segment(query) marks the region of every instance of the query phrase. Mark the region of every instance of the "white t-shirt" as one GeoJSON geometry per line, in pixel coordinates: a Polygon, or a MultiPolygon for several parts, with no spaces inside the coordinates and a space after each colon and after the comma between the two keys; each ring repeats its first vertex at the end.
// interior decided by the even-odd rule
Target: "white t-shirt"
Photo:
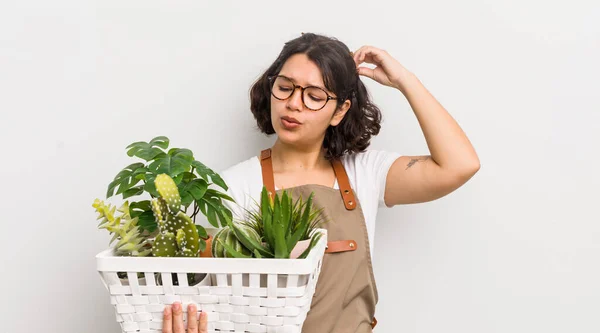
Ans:
{"type": "MultiPolygon", "coordinates": [[[[341,159],[349,179],[352,189],[355,191],[363,211],[367,228],[371,253],[373,253],[375,228],[377,212],[379,207],[386,207],[384,200],[385,187],[388,171],[395,160],[402,155],[392,152],[373,150],[366,151],[349,155],[343,155],[341,159]]],[[[244,218],[245,209],[250,210],[255,209],[256,203],[260,202],[260,196],[263,185],[260,161],[256,155],[231,167],[219,173],[229,188],[228,193],[236,202],[223,201],[237,218],[244,218]]],[[[337,179],[333,188],[339,189],[337,179]]]]}

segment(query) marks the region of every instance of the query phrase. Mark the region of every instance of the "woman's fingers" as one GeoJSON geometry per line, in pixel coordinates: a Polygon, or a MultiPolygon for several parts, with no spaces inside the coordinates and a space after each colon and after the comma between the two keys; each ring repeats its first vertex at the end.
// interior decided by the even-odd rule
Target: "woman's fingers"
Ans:
{"type": "Polygon", "coordinates": [[[375,73],[375,69],[366,67],[358,67],[358,74],[362,76],[368,77],[374,80],[376,80],[375,73]]]}
{"type": "Polygon", "coordinates": [[[365,49],[362,53],[361,58],[361,62],[372,64],[374,64],[378,66],[382,65],[384,60],[383,57],[383,51],[375,48],[370,47],[372,48],[365,49]]]}
{"type": "Polygon", "coordinates": [[[358,49],[354,55],[354,59],[357,66],[365,62],[373,64],[377,64],[374,61],[374,56],[376,53],[378,49],[374,47],[370,46],[362,46],[362,47],[358,49]]]}
{"type": "MultiPolygon", "coordinates": [[[[186,328],[184,327],[183,316],[183,310],[180,303],[175,303],[172,305],[166,305],[163,314],[163,318],[162,333],[186,333],[186,328]]],[[[193,304],[189,304],[187,311],[187,333],[208,333],[208,318],[207,313],[203,312],[200,313],[200,317],[198,320],[197,311],[197,307],[193,304]]]]}
{"type": "Polygon", "coordinates": [[[183,321],[183,313],[181,304],[176,302],[177,303],[174,303],[172,307],[173,327],[173,333],[185,333],[185,329],[183,321]]]}
{"type": "MultiPolygon", "coordinates": [[[[166,305],[163,314],[163,318],[162,333],[186,333],[186,329],[183,320],[183,312],[182,305],[177,302],[172,305],[166,305]]],[[[197,312],[197,308],[195,304],[190,304],[187,309],[187,333],[208,333],[208,325],[207,314],[203,312],[200,313],[200,318],[198,321],[197,312]]]]}
{"type": "Polygon", "coordinates": [[[165,333],[173,333],[172,326],[172,310],[170,305],[166,305],[163,314],[163,321],[162,332],[165,333]]]}
{"type": "Polygon", "coordinates": [[[364,46],[357,50],[353,57],[357,67],[363,63],[373,64],[379,66],[383,65],[384,59],[385,51],[371,46],[364,46]]]}
{"type": "Polygon", "coordinates": [[[368,46],[363,46],[354,52],[354,53],[353,57],[355,62],[357,66],[361,64],[363,62],[359,59],[361,59],[362,52],[363,52],[365,48],[370,47],[368,46]]]}
{"type": "Polygon", "coordinates": [[[208,317],[207,313],[203,312],[200,313],[199,328],[198,333],[208,333],[208,317]]]}
{"type": "Polygon", "coordinates": [[[188,333],[195,333],[199,330],[198,329],[197,310],[195,305],[194,304],[190,304],[188,305],[187,316],[187,325],[188,333]]]}
{"type": "Polygon", "coordinates": [[[357,67],[357,73],[362,76],[370,78],[381,84],[392,87],[396,87],[392,82],[392,77],[398,77],[398,71],[403,67],[384,50],[370,46],[363,46],[357,50],[353,57],[357,67]],[[359,66],[364,63],[375,65],[375,68],[371,68],[364,66],[359,66]]]}

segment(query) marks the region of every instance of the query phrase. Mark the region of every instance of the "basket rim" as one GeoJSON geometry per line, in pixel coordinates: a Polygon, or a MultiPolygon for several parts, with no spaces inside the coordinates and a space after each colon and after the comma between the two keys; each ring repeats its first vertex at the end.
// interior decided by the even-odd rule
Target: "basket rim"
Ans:
{"type": "Polygon", "coordinates": [[[98,272],[159,272],[182,273],[216,273],[239,274],[312,274],[319,261],[323,258],[327,242],[327,229],[315,229],[324,235],[305,259],[283,259],[251,258],[247,259],[235,258],[216,258],[154,257],[136,257],[114,256],[114,248],[107,248],[96,255],[96,264],[98,272]]]}

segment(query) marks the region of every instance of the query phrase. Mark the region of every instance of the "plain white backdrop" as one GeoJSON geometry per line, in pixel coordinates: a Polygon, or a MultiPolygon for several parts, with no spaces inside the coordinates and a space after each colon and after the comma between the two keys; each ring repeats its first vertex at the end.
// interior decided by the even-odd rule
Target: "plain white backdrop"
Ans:
{"type": "MultiPolygon", "coordinates": [[[[274,141],[257,132],[249,107],[248,90],[255,79],[272,63],[286,41],[309,31],[337,37],[354,50],[367,43],[387,50],[418,77],[459,122],[475,146],[483,167],[469,183],[450,195],[434,202],[380,210],[377,225],[374,260],[380,296],[377,332],[435,333],[600,332],[600,285],[599,149],[600,139],[600,4],[596,1],[551,2],[538,0],[384,1],[106,1],[89,2],[58,0],[33,3],[18,1],[0,4],[0,185],[0,223],[2,332],[119,332],[112,306],[96,271],[94,256],[108,246],[109,233],[97,229],[92,201],[102,197],[115,174],[134,160],[124,154],[128,143],[168,135],[174,146],[192,149],[197,159],[218,171],[251,156],[274,141]]],[[[427,147],[415,117],[401,93],[364,79],[384,117],[381,134],[373,140],[371,148],[426,155],[427,147]]]]}

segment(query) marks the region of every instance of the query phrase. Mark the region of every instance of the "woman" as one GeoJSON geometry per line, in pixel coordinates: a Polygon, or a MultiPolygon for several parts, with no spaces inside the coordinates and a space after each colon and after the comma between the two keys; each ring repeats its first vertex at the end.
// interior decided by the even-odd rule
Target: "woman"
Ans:
{"type": "Polygon", "coordinates": [[[378,296],[371,264],[371,254],[378,207],[431,201],[446,195],[460,187],[480,169],[479,159],[467,137],[455,121],[413,74],[385,51],[371,46],[364,46],[353,53],[342,43],[332,38],[308,33],[286,43],[280,55],[251,88],[251,108],[260,130],[267,135],[278,134],[274,146],[220,173],[230,188],[229,193],[241,207],[232,206],[233,213],[241,218],[244,210],[253,208],[253,203],[260,201],[260,193],[264,184],[271,194],[286,188],[295,197],[306,197],[313,191],[315,205],[322,208],[329,222],[323,226],[328,230],[328,246],[311,309],[303,327],[303,332],[371,332],[376,322],[374,315],[378,296]],[[372,102],[360,76],[367,77],[379,83],[399,90],[409,102],[420,124],[431,155],[403,156],[394,152],[367,150],[371,137],[380,133],[381,112],[372,102]],[[376,65],[373,69],[361,65],[365,63],[376,65]]]}

